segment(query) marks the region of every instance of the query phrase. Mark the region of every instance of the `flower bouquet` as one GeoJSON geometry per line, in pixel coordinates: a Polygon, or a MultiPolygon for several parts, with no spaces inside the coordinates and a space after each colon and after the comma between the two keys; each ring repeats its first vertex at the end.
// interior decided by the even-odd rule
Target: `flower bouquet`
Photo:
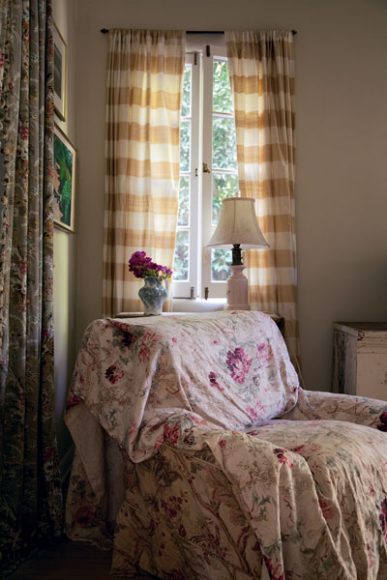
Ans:
{"type": "Polygon", "coordinates": [[[156,315],[161,314],[163,303],[166,298],[168,293],[162,282],[171,277],[173,272],[170,268],[158,264],[152,261],[151,257],[147,256],[144,251],[135,251],[132,255],[128,263],[129,267],[129,271],[133,273],[135,277],[144,279],[144,286],[139,291],[139,296],[143,304],[145,315],[156,315]]]}
{"type": "Polygon", "coordinates": [[[128,262],[129,266],[129,271],[133,273],[135,277],[140,278],[145,278],[150,277],[157,278],[160,280],[164,280],[171,277],[173,273],[171,269],[165,266],[160,265],[152,261],[152,258],[147,256],[145,251],[135,251],[132,255],[128,262]]]}

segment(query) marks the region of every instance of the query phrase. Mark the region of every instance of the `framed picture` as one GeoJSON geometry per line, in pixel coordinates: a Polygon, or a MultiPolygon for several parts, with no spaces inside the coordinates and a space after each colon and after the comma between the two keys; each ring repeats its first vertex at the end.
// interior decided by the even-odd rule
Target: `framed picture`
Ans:
{"type": "Polygon", "coordinates": [[[66,114],[66,103],[67,81],[67,47],[65,41],[54,23],[53,33],[54,51],[54,108],[56,113],[61,120],[65,122],[66,114]]]}
{"type": "Polygon", "coordinates": [[[58,226],[67,230],[74,232],[75,182],[76,158],[76,151],[68,139],[60,129],[55,124],[54,131],[53,183],[54,197],[54,223],[58,226]]]}

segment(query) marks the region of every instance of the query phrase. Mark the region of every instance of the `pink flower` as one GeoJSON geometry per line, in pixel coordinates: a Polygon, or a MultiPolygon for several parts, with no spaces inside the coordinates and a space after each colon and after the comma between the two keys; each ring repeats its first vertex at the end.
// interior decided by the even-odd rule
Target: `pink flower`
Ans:
{"type": "Polygon", "coordinates": [[[215,372],[211,371],[208,376],[208,377],[210,381],[210,385],[216,388],[221,392],[224,392],[224,388],[219,385],[217,381],[217,376],[215,372]]]}
{"type": "Polygon", "coordinates": [[[261,417],[265,409],[265,407],[260,401],[256,401],[255,405],[250,407],[246,407],[245,411],[249,416],[252,420],[256,420],[261,417]]]}
{"type": "Polygon", "coordinates": [[[164,427],[163,431],[164,439],[165,440],[174,445],[176,445],[179,439],[180,433],[180,428],[178,424],[173,425],[165,424],[164,427]]]}
{"type": "Polygon", "coordinates": [[[158,338],[157,333],[146,331],[142,337],[138,352],[138,356],[140,361],[144,363],[149,359],[152,349],[157,342],[158,338]]]}
{"type": "Polygon", "coordinates": [[[319,499],[319,505],[322,511],[323,515],[326,521],[327,520],[332,519],[334,516],[334,509],[331,501],[323,499],[319,499]]]}
{"type": "Polygon", "coordinates": [[[28,139],[29,132],[29,128],[27,127],[21,127],[19,131],[19,136],[20,134],[21,139],[26,140],[28,139]]]}
{"type": "Polygon", "coordinates": [[[278,565],[280,564],[274,565],[272,560],[269,558],[265,556],[263,556],[266,567],[269,572],[271,580],[285,580],[285,577],[281,570],[283,569],[278,565]]]}
{"type": "Polygon", "coordinates": [[[269,342],[265,342],[257,345],[257,348],[259,359],[265,361],[269,361],[272,357],[273,355],[272,348],[269,342]]]}
{"type": "Polygon", "coordinates": [[[167,514],[169,518],[175,518],[181,512],[183,503],[183,498],[176,496],[171,496],[166,500],[161,500],[160,504],[167,514]]]}
{"type": "Polygon", "coordinates": [[[105,372],[105,376],[109,381],[111,384],[115,384],[117,382],[124,376],[124,372],[122,370],[118,372],[116,365],[111,365],[105,372]]]}
{"type": "Polygon", "coordinates": [[[143,344],[140,348],[138,354],[138,356],[141,362],[145,362],[149,359],[150,351],[149,347],[148,346],[143,344]]]}
{"type": "Polygon", "coordinates": [[[380,421],[383,423],[387,423],[387,411],[385,411],[381,413],[380,417],[380,421]]]}
{"type": "Polygon", "coordinates": [[[80,507],[75,514],[74,518],[77,523],[78,524],[83,528],[85,528],[89,526],[94,522],[95,516],[94,510],[89,506],[85,505],[85,506],[80,507]]]}
{"type": "Polygon", "coordinates": [[[379,520],[380,522],[383,535],[384,541],[387,542],[387,498],[384,498],[381,504],[381,511],[379,516],[379,520]]]}
{"type": "Polygon", "coordinates": [[[73,395],[69,397],[67,401],[66,408],[69,409],[73,407],[82,402],[82,400],[79,396],[75,395],[73,395]]]}
{"type": "Polygon", "coordinates": [[[281,448],[276,448],[275,447],[274,452],[277,457],[279,463],[286,465],[291,468],[293,467],[293,464],[289,458],[286,454],[286,450],[281,448]]]}
{"type": "Polygon", "coordinates": [[[228,351],[227,356],[226,362],[232,378],[239,384],[243,384],[247,373],[248,373],[253,359],[248,358],[245,353],[243,347],[237,347],[232,351],[228,351]]]}
{"type": "Polygon", "coordinates": [[[172,276],[173,272],[170,268],[158,264],[152,261],[151,257],[147,256],[144,251],[135,251],[132,255],[128,263],[129,271],[133,273],[135,277],[139,278],[154,277],[163,280],[172,276]]]}

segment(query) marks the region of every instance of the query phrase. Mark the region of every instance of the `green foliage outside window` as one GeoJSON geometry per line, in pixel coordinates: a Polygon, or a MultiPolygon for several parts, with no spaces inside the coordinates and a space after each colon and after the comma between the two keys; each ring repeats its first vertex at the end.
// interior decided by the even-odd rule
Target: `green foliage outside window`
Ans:
{"type": "Polygon", "coordinates": [[[189,268],[189,234],[187,230],[177,231],[174,259],[174,274],[173,276],[174,280],[184,281],[188,280],[189,268]]]}
{"type": "Polygon", "coordinates": [[[213,63],[213,113],[224,113],[232,115],[234,111],[232,97],[227,61],[215,59],[213,63]]]}
{"type": "MultiPolygon", "coordinates": [[[[212,172],[213,182],[211,223],[214,227],[218,223],[220,209],[223,199],[237,195],[238,189],[236,142],[233,102],[227,60],[218,58],[213,60],[213,83],[212,106],[213,110],[212,129],[212,172]]],[[[180,174],[178,227],[183,228],[188,228],[190,224],[189,210],[190,206],[191,134],[192,125],[191,121],[192,109],[191,103],[192,93],[192,65],[186,65],[183,80],[180,131],[180,174]]],[[[187,281],[189,276],[189,229],[180,229],[177,233],[174,261],[174,280],[187,281]]],[[[215,249],[211,251],[211,276],[213,281],[226,281],[230,274],[231,250],[215,249]]]]}

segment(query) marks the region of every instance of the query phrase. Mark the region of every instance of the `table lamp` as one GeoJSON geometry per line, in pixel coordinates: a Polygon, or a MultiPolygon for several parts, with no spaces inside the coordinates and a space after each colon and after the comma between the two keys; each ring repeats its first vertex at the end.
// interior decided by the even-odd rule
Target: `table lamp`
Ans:
{"type": "Polygon", "coordinates": [[[233,197],[224,199],[221,207],[219,221],[216,229],[207,245],[209,247],[227,247],[232,246],[232,261],[231,265],[232,273],[227,282],[227,304],[226,309],[249,310],[250,308],[248,301],[248,281],[246,277],[243,273],[244,268],[241,251],[243,245],[243,249],[254,248],[261,249],[269,247],[261,231],[257,221],[254,205],[256,201],[252,198],[233,197]]]}

